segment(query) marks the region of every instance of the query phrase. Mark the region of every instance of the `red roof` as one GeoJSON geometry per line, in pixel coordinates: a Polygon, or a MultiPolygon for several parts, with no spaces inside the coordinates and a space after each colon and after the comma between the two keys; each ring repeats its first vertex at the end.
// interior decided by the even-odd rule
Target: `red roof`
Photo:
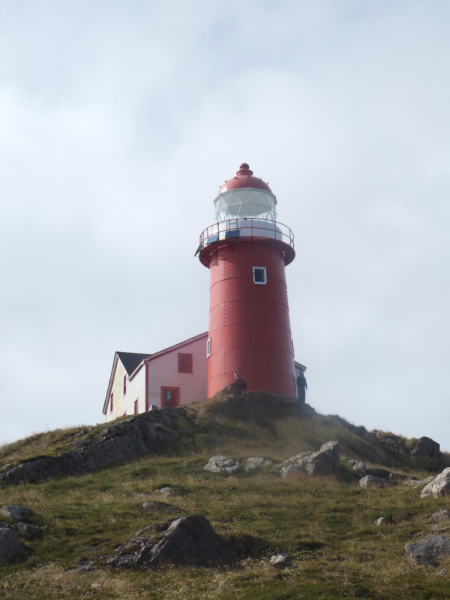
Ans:
{"type": "Polygon", "coordinates": [[[261,179],[253,176],[253,171],[251,171],[247,163],[242,163],[239,169],[234,177],[224,183],[219,190],[219,195],[227,191],[238,188],[249,188],[249,187],[263,190],[273,194],[273,193],[268,184],[261,179]]]}

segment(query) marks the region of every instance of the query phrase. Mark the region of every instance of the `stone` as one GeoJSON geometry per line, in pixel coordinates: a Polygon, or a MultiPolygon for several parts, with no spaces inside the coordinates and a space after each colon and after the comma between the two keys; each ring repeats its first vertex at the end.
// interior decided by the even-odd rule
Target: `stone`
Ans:
{"type": "Polygon", "coordinates": [[[180,511],[169,504],[163,503],[164,502],[151,501],[147,501],[142,503],[142,505],[144,509],[152,512],[171,511],[177,513],[181,512],[180,511]]]}
{"type": "Polygon", "coordinates": [[[9,463],[5,465],[1,468],[2,473],[3,472],[4,472],[8,470],[11,466],[11,463],[9,463]]]}
{"type": "Polygon", "coordinates": [[[436,535],[432,536],[429,536],[420,541],[405,545],[406,556],[410,562],[423,566],[432,566],[439,567],[441,559],[450,557],[450,540],[448,537],[440,535],[436,535]]]}
{"type": "Polygon", "coordinates": [[[127,567],[154,567],[172,564],[182,566],[207,567],[214,564],[219,564],[230,558],[230,552],[222,538],[216,533],[207,519],[202,515],[195,515],[164,522],[160,528],[141,530],[140,534],[150,531],[152,535],[145,537],[141,536],[124,545],[115,556],[111,557],[106,561],[109,566],[114,568],[127,567]]]}
{"type": "Polygon", "coordinates": [[[283,552],[276,555],[273,555],[270,560],[270,564],[277,567],[286,566],[291,565],[292,561],[292,557],[287,553],[283,552]]]}
{"type": "Polygon", "coordinates": [[[426,437],[420,437],[416,442],[410,452],[410,455],[415,457],[421,459],[428,457],[438,459],[440,458],[440,444],[436,442],[430,438],[426,437]]]}
{"type": "Polygon", "coordinates": [[[16,527],[17,527],[18,532],[23,535],[30,538],[34,538],[38,536],[42,533],[42,527],[25,523],[19,522],[16,527]]]}
{"type": "Polygon", "coordinates": [[[386,481],[385,479],[376,477],[371,475],[368,475],[362,478],[361,478],[359,482],[360,486],[361,487],[365,489],[372,488],[384,488],[386,485],[386,481]]]}
{"type": "Polygon", "coordinates": [[[441,509],[435,513],[428,519],[428,524],[437,523],[450,519],[450,514],[448,509],[441,509]]]}
{"type": "Polygon", "coordinates": [[[438,576],[442,576],[447,574],[448,573],[447,569],[444,568],[440,570],[437,574],[438,576]]]}
{"type": "Polygon", "coordinates": [[[366,473],[366,469],[367,467],[364,462],[357,462],[353,465],[352,469],[356,472],[362,476],[364,476],[366,473]]]}
{"type": "Polygon", "coordinates": [[[375,519],[374,525],[376,526],[380,526],[385,522],[385,518],[383,517],[381,517],[376,520],[375,519]]]}
{"type": "Polygon", "coordinates": [[[396,440],[391,437],[386,437],[384,440],[386,444],[392,447],[395,447],[397,444],[396,440]]]}
{"type": "Polygon", "coordinates": [[[203,467],[204,469],[214,473],[225,474],[229,475],[234,473],[239,470],[239,462],[237,462],[232,459],[222,455],[218,455],[210,458],[207,464],[203,467]]]}
{"type": "Polygon", "coordinates": [[[166,486],[155,491],[160,494],[168,497],[168,496],[172,495],[173,490],[170,486],[166,486]]]}
{"type": "Polygon", "coordinates": [[[0,513],[4,516],[11,518],[17,521],[19,521],[25,518],[33,516],[34,514],[32,510],[26,507],[18,506],[5,506],[0,509],[0,513]]]}
{"type": "Polygon", "coordinates": [[[320,475],[333,475],[339,473],[340,462],[339,447],[337,441],[332,441],[322,445],[319,451],[314,453],[310,452],[304,452],[284,461],[274,469],[284,478],[296,472],[303,472],[313,476],[320,475]]]}
{"type": "Polygon", "coordinates": [[[431,497],[438,498],[445,495],[450,494],[450,467],[448,467],[433,479],[421,492],[421,497],[431,497]]]}
{"type": "Polygon", "coordinates": [[[149,406],[148,411],[160,410],[159,409],[159,407],[153,404],[149,406]]]}
{"type": "Polygon", "coordinates": [[[9,528],[0,529],[0,565],[7,562],[18,555],[25,554],[25,550],[17,532],[9,528]]]}
{"type": "Polygon", "coordinates": [[[246,459],[244,463],[243,467],[246,472],[250,471],[256,468],[269,467],[275,464],[274,461],[260,457],[251,457],[246,459]]]}

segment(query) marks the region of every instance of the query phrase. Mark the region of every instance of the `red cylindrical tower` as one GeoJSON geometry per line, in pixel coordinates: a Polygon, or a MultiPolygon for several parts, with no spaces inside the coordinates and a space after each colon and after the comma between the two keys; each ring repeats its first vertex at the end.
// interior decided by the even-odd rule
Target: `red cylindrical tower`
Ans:
{"type": "Polygon", "coordinates": [[[210,269],[210,314],[208,348],[208,398],[234,382],[234,370],[239,367],[249,389],[296,396],[294,369],[294,356],[290,325],[285,268],[295,257],[293,234],[290,229],[276,221],[276,198],[267,184],[255,176],[244,162],[235,177],[224,184],[214,202],[216,210],[216,223],[205,230],[200,238],[199,257],[202,264],[210,269]]]}

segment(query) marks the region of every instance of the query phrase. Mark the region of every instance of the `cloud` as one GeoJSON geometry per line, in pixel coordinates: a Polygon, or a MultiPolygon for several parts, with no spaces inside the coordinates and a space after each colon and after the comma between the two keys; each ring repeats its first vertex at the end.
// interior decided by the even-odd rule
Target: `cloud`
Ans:
{"type": "Polygon", "coordinates": [[[192,257],[200,232],[213,221],[212,201],[220,185],[246,159],[256,174],[269,182],[279,201],[279,219],[295,230],[297,258],[287,271],[296,358],[308,366],[309,400],[319,411],[337,413],[357,423],[412,435],[430,435],[450,451],[446,422],[450,417],[447,379],[450,289],[448,284],[450,160],[447,14],[450,9],[440,2],[253,2],[205,3],[85,2],[4,2],[1,7],[0,50],[5,59],[0,68],[0,186],[2,190],[0,230],[0,357],[1,441],[11,440],[45,428],[99,420],[114,350],[153,352],[208,329],[208,272],[192,257]]]}

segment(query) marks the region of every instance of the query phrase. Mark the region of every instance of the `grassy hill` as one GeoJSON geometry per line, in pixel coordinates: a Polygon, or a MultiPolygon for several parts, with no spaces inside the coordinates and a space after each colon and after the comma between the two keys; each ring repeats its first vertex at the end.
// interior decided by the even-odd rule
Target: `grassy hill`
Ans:
{"type": "MultiPolygon", "coordinates": [[[[16,504],[30,507],[36,514],[28,522],[46,526],[42,537],[26,542],[27,558],[0,567],[0,598],[15,599],[86,598],[176,598],[271,599],[302,598],[306,600],[339,598],[408,599],[442,599],[450,597],[448,576],[438,577],[436,568],[415,567],[406,562],[403,548],[417,533],[430,531],[426,520],[440,508],[446,507],[445,499],[420,499],[420,489],[403,484],[401,475],[422,479],[430,474],[407,454],[413,442],[398,435],[395,449],[383,442],[388,432],[367,432],[364,427],[357,427],[336,416],[322,416],[288,398],[254,393],[246,401],[220,397],[184,408],[177,426],[182,433],[171,447],[129,463],[81,476],[18,485],[0,484],[0,505],[16,504]],[[107,555],[145,526],[171,517],[203,513],[223,537],[250,535],[263,539],[264,546],[252,554],[220,567],[199,569],[173,567],[152,571],[102,569],[84,574],[74,570],[81,559],[107,555]],[[202,470],[210,455],[224,454],[238,460],[260,455],[278,462],[306,450],[318,450],[321,444],[331,440],[339,440],[341,456],[360,459],[372,465],[390,467],[398,476],[384,489],[362,490],[343,460],[339,477],[300,476],[282,480],[267,470],[225,477],[202,470]],[[160,500],[153,492],[164,486],[172,486],[174,493],[150,513],[142,507],[144,499],[160,500]],[[280,571],[269,565],[270,556],[277,550],[291,553],[294,566],[280,571]],[[372,524],[381,515],[387,520],[380,528],[372,524]]],[[[41,456],[53,456],[102,438],[141,417],[137,416],[92,428],[84,427],[38,434],[0,448],[0,466],[13,465],[41,456]]],[[[450,456],[444,453],[440,469],[450,465],[450,456]]]]}

